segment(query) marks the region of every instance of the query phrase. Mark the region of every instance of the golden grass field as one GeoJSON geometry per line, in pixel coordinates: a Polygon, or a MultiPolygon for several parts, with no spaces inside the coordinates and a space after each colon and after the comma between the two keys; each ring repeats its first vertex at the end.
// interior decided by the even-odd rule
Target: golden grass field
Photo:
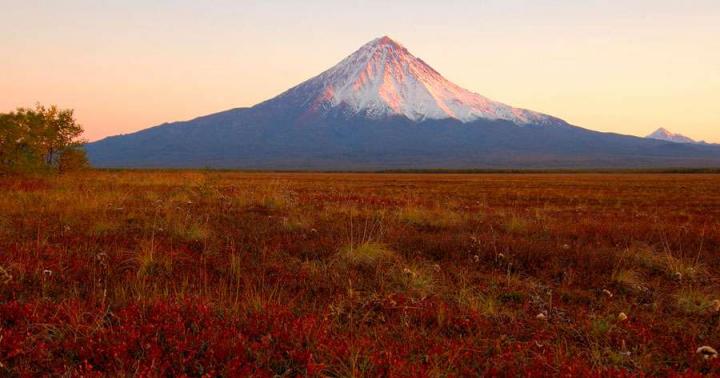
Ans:
{"type": "Polygon", "coordinates": [[[705,174],[390,174],[252,173],[209,171],[94,171],[58,176],[0,178],[0,376],[334,376],[603,376],[720,374],[720,364],[711,351],[697,352],[703,345],[720,349],[720,175],[705,174]]]}

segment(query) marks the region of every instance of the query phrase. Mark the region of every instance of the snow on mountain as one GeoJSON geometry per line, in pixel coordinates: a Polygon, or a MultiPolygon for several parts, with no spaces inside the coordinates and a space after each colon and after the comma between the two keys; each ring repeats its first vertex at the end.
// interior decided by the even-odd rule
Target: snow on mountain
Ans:
{"type": "Polygon", "coordinates": [[[698,143],[702,143],[704,142],[699,142],[680,134],[673,133],[664,128],[661,127],[654,132],[645,137],[647,138],[654,139],[678,143],[691,143],[693,144],[698,143]]]}
{"type": "Polygon", "coordinates": [[[370,42],[332,68],[276,97],[251,107],[231,109],[186,121],[160,125],[130,134],[111,137],[84,146],[91,162],[96,167],[196,167],[307,170],[461,169],[499,168],[720,167],[720,147],[712,145],[673,143],[594,131],[574,126],[554,117],[505,105],[459,87],[444,78],[427,64],[386,36],[370,42]]]}
{"type": "Polygon", "coordinates": [[[371,41],[330,69],[282,94],[269,102],[276,101],[286,103],[290,100],[310,112],[321,112],[340,107],[351,114],[360,114],[373,119],[400,115],[416,121],[453,118],[466,123],[480,119],[493,120],[507,120],[519,125],[534,124],[538,125],[554,123],[557,119],[546,115],[505,105],[464,89],[446,79],[422,60],[412,55],[405,47],[386,36],[371,41]]]}

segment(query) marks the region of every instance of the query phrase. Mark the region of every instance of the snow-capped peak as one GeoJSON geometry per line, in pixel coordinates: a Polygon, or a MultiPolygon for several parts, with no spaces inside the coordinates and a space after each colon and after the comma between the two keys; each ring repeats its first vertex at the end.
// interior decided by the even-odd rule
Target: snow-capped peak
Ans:
{"type": "Polygon", "coordinates": [[[552,123],[555,119],[546,115],[505,105],[464,89],[446,79],[422,60],[412,55],[405,47],[386,36],[371,41],[330,69],[281,95],[276,99],[291,98],[311,112],[319,112],[341,106],[347,112],[364,115],[371,118],[401,115],[415,121],[453,118],[466,123],[479,119],[506,120],[520,125],[552,123]]]}
{"type": "Polygon", "coordinates": [[[700,143],[690,138],[680,134],[673,133],[666,129],[662,127],[653,132],[645,138],[655,139],[679,143],[700,143]]]}

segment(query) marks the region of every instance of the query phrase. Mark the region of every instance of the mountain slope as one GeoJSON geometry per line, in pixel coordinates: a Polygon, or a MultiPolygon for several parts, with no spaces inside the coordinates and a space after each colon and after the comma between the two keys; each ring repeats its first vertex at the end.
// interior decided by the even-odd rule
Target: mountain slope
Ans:
{"type": "Polygon", "coordinates": [[[463,122],[469,122],[479,119],[508,120],[518,124],[541,124],[553,121],[552,117],[496,102],[466,90],[448,81],[423,61],[409,53],[407,49],[386,36],[370,42],[329,70],[291,89],[263,105],[271,105],[275,103],[291,104],[310,113],[322,113],[339,106],[344,106],[347,115],[361,115],[374,119],[397,115],[404,116],[413,121],[454,118],[463,122]]]}
{"type": "Polygon", "coordinates": [[[162,125],[131,134],[107,138],[88,145],[87,150],[93,164],[102,167],[198,167],[280,169],[329,169],[559,167],[720,166],[720,148],[676,143],[590,131],[570,125],[560,119],[496,102],[451,83],[420,59],[415,57],[399,44],[385,36],[370,42],[332,68],[274,98],[250,108],[239,108],[202,117],[189,121],[162,125]]]}
{"type": "Polygon", "coordinates": [[[679,134],[673,133],[666,129],[661,127],[652,133],[645,137],[647,138],[661,140],[670,142],[681,143],[704,143],[695,140],[686,136],[679,134]]]}

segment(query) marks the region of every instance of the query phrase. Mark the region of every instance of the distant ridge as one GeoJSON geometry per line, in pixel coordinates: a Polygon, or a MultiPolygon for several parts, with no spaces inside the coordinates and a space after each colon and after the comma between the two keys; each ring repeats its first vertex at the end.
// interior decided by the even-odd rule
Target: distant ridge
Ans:
{"type": "Polygon", "coordinates": [[[697,141],[684,135],[680,134],[673,133],[666,129],[661,127],[646,137],[647,138],[661,140],[678,143],[705,144],[705,141],[697,141]]]}
{"type": "Polygon", "coordinates": [[[197,118],[190,121],[169,123],[130,134],[106,138],[86,146],[91,162],[97,167],[216,168],[272,169],[353,170],[420,169],[609,168],[683,167],[695,168],[720,167],[720,147],[687,143],[669,143],[665,140],[596,132],[571,125],[556,117],[504,104],[462,88],[448,80],[422,60],[411,54],[404,46],[386,36],[371,41],[333,67],[273,98],[250,108],[238,108],[197,118]]]}

